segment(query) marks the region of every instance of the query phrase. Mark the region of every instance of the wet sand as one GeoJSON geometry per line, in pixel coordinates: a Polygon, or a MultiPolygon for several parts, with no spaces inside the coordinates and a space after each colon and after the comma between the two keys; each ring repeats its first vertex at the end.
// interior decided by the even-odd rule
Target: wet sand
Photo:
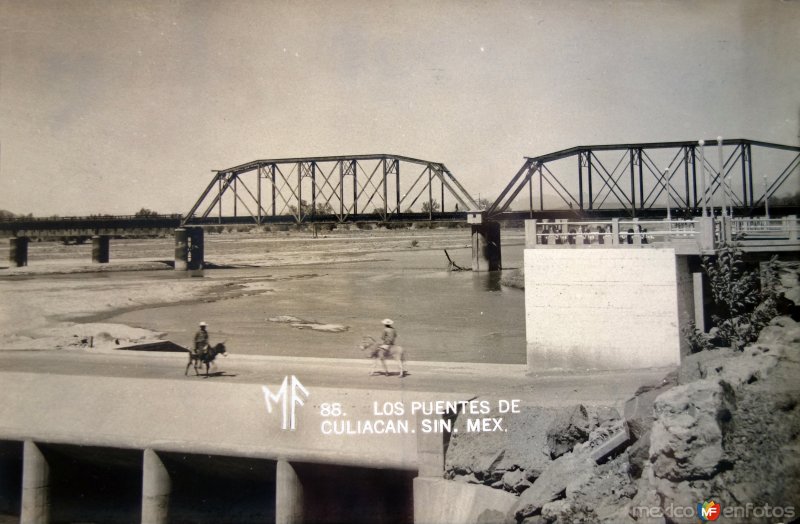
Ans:
{"type": "MultiPolygon", "coordinates": [[[[112,240],[110,264],[90,264],[91,245],[65,246],[59,243],[31,243],[29,266],[24,268],[0,268],[0,349],[82,349],[91,344],[95,350],[112,349],[122,345],[160,340],[165,333],[105,320],[138,311],[147,316],[159,317],[159,308],[166,306],[180,307],[275,293],[275,277],[242,276],[223,269],[206,270],[204,278],[192,278],[191,273],[174,272],[169,264],[173,246],[171,238],[112,240]]],[[[446,261],[442,249],[460,253],[459,264],[469,266],[469,229],[422,229],[331,232],[314,239],[310,233],[230,233],[206,236],[206,261],[213,267],[295,269],[294,275],[312,275],[329,267],[348,267],[354,264],[389,265],[397,253],[440,253],[443,268],[446,261]]],[[[522,232],[518,230],[504,231],[504,241],[518,245],[522,243],[522,232]]],[[[7,260],[7,244],[1,244],[0,260],[7,260]]]]}

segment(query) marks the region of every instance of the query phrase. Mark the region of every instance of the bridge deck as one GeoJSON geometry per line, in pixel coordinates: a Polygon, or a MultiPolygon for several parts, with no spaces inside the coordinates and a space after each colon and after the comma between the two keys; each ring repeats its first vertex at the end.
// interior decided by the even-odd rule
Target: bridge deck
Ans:
{"type": "Polygon", "coordinates": [[[97,446],[258,457],[361,466],[417,469],[417,435],[329,436],[320,435],[320,403],[342,402],[348,417],[373,419],[372,402],[409,402],[413,399],[440,400],[482,398],[519,398],[524,406],[555,406],[579,403],[619,406],[641,385],[659,381],[669,370],[653,369],[637,371],[558,374],[527,376],[525,366],[418,362],[407,363],[411,374],[402,380],[396,376],[369,376],[370,362],[344,359],[327,359],[233,356],[219,362],[224,375],[209,378],[183,377],[184,354],[56,352],[0,351],[0,375],[13,402],[0,405],[0,439],[79,444],[97,446]],[[305,406],[299,408],[298,429],[294,432],[280,430],[278,413],[268,414],[261,385],[269,385],[274,391],[286,375],[295,375],[310,393],[305,406]]]}

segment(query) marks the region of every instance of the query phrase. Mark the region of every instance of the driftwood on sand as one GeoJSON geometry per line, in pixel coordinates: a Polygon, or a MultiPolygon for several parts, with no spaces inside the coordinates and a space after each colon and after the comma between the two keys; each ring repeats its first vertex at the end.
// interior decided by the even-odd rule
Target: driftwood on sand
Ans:
{"type": "Polygon", "coordinates": [[[448,250],[444,250],[444,252],[447,258],[448,262],[448,271],[470,271],[473,269],[469,268],[465,268],[458,265],[452,260],[447,251],[448,250]]]}

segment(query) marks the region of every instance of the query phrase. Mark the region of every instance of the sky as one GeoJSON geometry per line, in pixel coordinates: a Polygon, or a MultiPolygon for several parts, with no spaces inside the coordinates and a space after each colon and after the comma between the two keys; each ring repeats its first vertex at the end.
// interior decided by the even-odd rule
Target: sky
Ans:
{"type": "Polygon", "coordinates": [[[497,195],[521,166],[525,158],[579,145],[684,140],[722,136],[798,145],[800,121],[800,0],[524,1],[286,1],[0,0],[0,209],[37,215],[131,214],[144,207],[164,213],[186,213],[217,170],[256,159],[384,153],[442,162],[475,197],[497,195]]]}

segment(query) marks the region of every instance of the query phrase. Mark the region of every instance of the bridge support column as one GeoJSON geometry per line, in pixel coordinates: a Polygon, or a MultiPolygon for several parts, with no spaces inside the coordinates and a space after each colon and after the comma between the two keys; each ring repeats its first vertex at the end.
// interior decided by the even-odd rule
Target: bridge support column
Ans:
{"type": "Polygon", "coordinates": [[[28,249],[29,239],[26,237],[13,237],[9,239],[10,244],[9,253],[9,262],[14,267],[22,267],[28,265],[28,249]]]}
{"type": "Polygon", "coordinates": [[[468,221],[471,225],[472,267],[472,271],[496,271],[502,269],[501,252],[500,223],[496,222],[492,222],[486,221],[482,213],[470,213],[468,216],[468,221]]]}
{"type": "Polygon", "coordinates": [[[303,486],[293,466],[288,461],[282,460],[277,461],[276,478],[276,499],[275,520],[276,524],[298,524],[303,522],[303,486]]]}
{"type": "Polygon", "coordinates": [[[175,229],[175,247],[174,270],[185,271],[188,269],[188,235],[186,229],[182,228],[175,229]]]}
{"type": "Polygon", "coordinates": [[[189,269],[203,269],[204,265],[204,230],[200,227],[193,227],[187,229],[189,240],[189,259],[188,263],[189,269]]]}
{"type": "Polygon", "coordinates": [[[109,263],[110,243],[110,237],[107,235],[96,235],[92,237],[92,263],[109,263]]]}
{"type": "Polygon", "coordinates": [[[715,246],[714,217],[699,217],[698,219],[700,227],[699,232],[699,244],[701,251],[709,251],[714,250],[715,246]]]}
{"type": "Polygon", "coordinates": [[[788,231],[789,239],[790,243],[798,240],[798,221],[796,215],[790,215],[784,218],[785,223],[783,223],[784,229],[788,231]]]}
{"type": "Polygon", "coordinates": [[[704,284],[704,274],[701,272],[693,272],[692,275],[694,310],[694,320],[696,328],[703,333],[707,333],[705,315],[704,284]]]}
{"type": "Polygon", "coordinates": [[[143,457],[142,500],[141,522],[149,524],[159,524],[168,522],[169,506],[172,485],[170,475],[158,454],[153,449],[145,449],[143,457]]]}
{"type": "Polygon", "coordinates": [[[45,524],[49,522],[50,516],[49,486],[50,482],[50,469],[46,459],[37,445],[32,441],[25,441],[23,448],[23,467],[21,513],[20,518],[21,524],[45,524]]]}
{"type": "MultiPolygon", "coordinates": [[[[414,522],[433,522],[441,519],[442,515],[438,504],[431,504],[433,497],[435,501],[436,496],[432,494],[443,479],[445,468],[445,441],[449,442],[451,436],[449,432],[439,432],[425,433],[420,430],[418,418],[416,427],[417,435],[418,476],[413,479],[413,502],[414,522]]],[[[456,413],[449,412],[443,419],[455,421],[456,413]]]]}

